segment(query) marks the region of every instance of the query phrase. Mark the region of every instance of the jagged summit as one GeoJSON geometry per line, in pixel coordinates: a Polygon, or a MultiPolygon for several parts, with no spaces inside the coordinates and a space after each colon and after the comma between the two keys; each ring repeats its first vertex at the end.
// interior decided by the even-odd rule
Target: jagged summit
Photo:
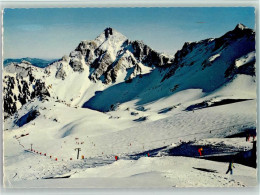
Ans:
{"type": "Polygon", "coordinates": [[[106,41],[106,40],[115,39],[119,40],[123,39],[127,39],[127,37],[121,33],[116,30],[116,29],[109,27],[105,29],[104,30],[99,36],[97,36],[95,40],[106,41]]]}
{"type": "Polygon", "coordinates": [[[232,30],[228,32],[224,35],[221,37],[225,37],[236,38],[241,37],[247,35],[245,36],[249,36],[255,33],[253,29],[251,29],[244,25],[240,23],[236,25],[236,27],[232,30]]]}
{"type": "Polygon", "coordinates": [[[109,27],[104,30],[105,32],[105,37],[107,38],[111,35],[113,35],[113,29],[109,27]]]}
{"type": "MultiPolygon", "coordinates": [[[[85,61],[86,65],[90,66],[94,70],[90,73],[89,78],[93,81],[103,80],[101,82],[108,84],[112,82],[119,81],[126,81],[133,78],[138,75],[147,73],[152,66],[162,66],[168,63],[171,59],[168,57],[155,51],[141,41],[132,41],[122,34],[116,30],[108,26],[96,39],[89,41],[81,41],[77,48],[70,54],[71,60],[70,64],[74,67],[73,63],[75,62],[77,68],[78,66],[80,60],[74,57],[81,56],[85,61]],[[118,79],[120,74],[122,79],[118,79]],[[145,68],[147,65],[149,68],[145,68]]],[[[82,69],[76,69],[81,71],[82,69]]]]}
{"type": "Polygon", "coordinates": [[[253,29],[249,28],[246,26],[240,23],[238,24],[237,24],[235,28],[231,31],[230,31],[226,34],[230,33],[235,35],[236,36],[241,36],[245,35],[247,36],[254,35],[255,33],[253,29]]]}
{"type": "Polygon", "coordinates": [[[124,41],[128,39],[126,36],[116,30],[116,29],[109,27],[105,29],[104,29],[102,33],[95,38],[94,40],[84,40],[79,43],[82,44],[84,43],[87,44],[91,42],[95,41],[97,45],[100,45],[106,43],[104,42],[109,42],[109,44],[117,44],[118,46],[118,43],[124,41]]]}
{"type": "Polygon", "coordinates": [[[242,30],[247,29],[249,28],[244,25],[240,23],[236,25],[235,29],[241,29],[242,30]]]}

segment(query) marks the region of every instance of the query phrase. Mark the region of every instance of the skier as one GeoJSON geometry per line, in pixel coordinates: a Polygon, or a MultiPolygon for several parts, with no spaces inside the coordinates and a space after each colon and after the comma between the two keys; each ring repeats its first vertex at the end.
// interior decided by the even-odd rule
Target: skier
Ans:
{"type": "Polygon", "coordinates": [[[232,164],[234,163],[233,159],[232,159],[229,164],[229,165],[228,169],[226,173],[227,175],[229,171],[232,176],[233,173],[233,168],[234,168],[236,167],[232,164]]]}
{"type": "Polygon", "coordinates": [[[117,161],[118,160],[118,156],[115,156],[115,160],[117,161]]]}
{"type": "Polygon", "coordinates": [[[198,149],[198,151],[200,155],[201,156],[202,156],[202,152],[203,148],[202,147],[198,149]]]}

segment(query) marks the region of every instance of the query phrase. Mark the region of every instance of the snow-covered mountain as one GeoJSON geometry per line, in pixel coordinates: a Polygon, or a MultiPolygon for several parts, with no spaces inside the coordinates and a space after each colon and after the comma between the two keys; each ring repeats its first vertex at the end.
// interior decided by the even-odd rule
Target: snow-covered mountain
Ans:
{"type": "MultiPolygon", "coordinates": [[[[174,61],[170,67],[168,73],[164,76],[163,80],[172,76],[178,68],[185,66],[195,66],[199,64],[202,71],[208,67],[212,66],[216,66],[220,72],[220,76],[223,76],[223,72],[225,69],[225,77],[232,77],[232,73],[242,73],[251,75],[255,75],[254,69],[250,69],[247,73],[243,71],[241,67],[240,68],[236,66],[236,60],[241,57],[244,58],[250,58],[254,63],[255,61],[253,55],[248,56],[249,53],[255,51],[255,33],[253,30],[246,27],[242,24],[238,24],[234,30],[228,32],[222,36],[218,38],[214,39],[208,39],[197,42],[186,42],[181,50],[177,51],[175,55],[174,61]],[[222,68],[217,64],[225,64],[222,68]]],[[[242,65],[248,65],[247,63],[242,65]]]]}
{"type": "Polygon", "coordinates": [[[83,41],[67,56],[63,56],[61,59],[54,62],[45,68],[40,68],[34,67],[31,63],[24,60],[20,63],[12,63],[5,67],[4,76],[4,97],[5,117],[9,116],[13,114],[24,104],[34,98],[40,85],[40,89],[44,91],[43,95],[45,95],[67,101],[72,102],[72,100],[83,98],[82,93],[88,93],[86,99],[92,95],[94,91],[99,89],[101,85],[101,89],[107,87],[101,83],[108,85],[113,83],[129,82],[138,75],[142,75],[148,73],[155,67],[160,67],[165,66],[170,63],[172,59],[155,51],[140,41],[131,41],[122,34],[111,28],[106,28],[95,40],[89,41],[83,41]],[[86,92],[88,86],[94,82],[99,82],[92,91],[88,89],[88,92],[86,92]],[[69,85],[76,90],[68,92],[69,85]]]}
{"type": "Polygon", "coordinates": [[[37,96],[47,96],[64,101],[71,105],[87,107],[103,111],[108,111],[112,105],[113,105],[136,99],[139,99],[140,104],[151,102],[171,95],[179,91],[191,88],[199,88],[206,92],[212,91],[220,87],[227,82],[235,78],[239,74],[255,76],[255,32],[241,24],[238,24],[235,29],[216,39],[208,39],[197,42],[190,43],[186,42],[181,50],[176,53],[174,58],[168,57],[155,51],[140,41],[131,41],[114,29],[110,28],[105,29],[95,40],[89,41],[82,41],[69,55],[64,57],[45,68],[39,68],[32,66],[29,62],[23,61],[19,64],[13,63],[6,67],[4,73],[4,103],[5,117],[12,115],[24,104],[37,96]]]}
{"type": "MultiPolygon", "coordinates": [[[[102,111],[107,111],[110,109],[110,105],[121,104],[128,101],[137,100],[137,105],[141,105],[156,101],[162,98],[171,96],[181,91],[189,89],[201,89],[203,93],[203,96],[232,83],[243,77],[253,81],[249,86],[255,86],[254,82],[255,70],[255,35],[254,31],[240,24],[231,31],[219,38],[213,39],[208,39],[197,42],[185,43],[182,49],[177,52],[172,63],[164,68],[157,68],[149,74],[144,75],[142,78],[136,78],[130,83],[121,83],[108,88],[102,92],[97,94],[84,104],[85,107],[102,111]],[[249,77],[243,76],[241,75],[249,75],[249,77]],[[108,99],[111,101],[103,101],[108,99]]],[[[235,92],[230,89],[230,96],[235,92]]],[[[255,93],[254,88],[251,93],[255,93]]],[[[252,81],[244,81],[248,82],[252,81]]]]}
{"type": "Polygon", "coordinates": [[[78,62],[78,59],[84,58],[86,65],[90,66],[90,73],[89,78],[94,81],[98,80],[102,80],[103,83],[109,84],[113,82],[117,82],[128,81],[132,79],[138,75],[144,74],[150,71],[154,67],[158,67],[167,65],[172,59],[151,49],[150,47],[139,41],[131,41],[126,37],[112,28],[108,28],[93,41],[82,41],[74,51],[70,53],[71,60],[70,61],[70,65],[73,67],[74,71],[81,71],[84,69],[81,63],[78,62]]]}
{"type": "MultiPolygon", "coordinates": [[[[73,178],[85,178],[88,184],[93,179],[87,177],[98,177],[100,187],[108,186],[109,181],[119,181],[118,186],[141,186],[136,181],[146,181],[148,186],[245,186],[256,185],[254,146],[255,142],[246,142],[243,136],[247,133],[254,135],[256,131],[256,113],[255,32],[239,23],[235,28],[218,38],[207,39],[197,42],[188,42],[172,57],[158,53],[140,41],[131,41],[114,29],[108,28],[93,41],[81,41],[74,51],[44,68],[35,67],[30,62],[12,63],[4,68],[3,76],[4,122],[4,172],[6,185],[24,186],[30,180],[30,185],[46,178],[71,177],[70,182],[75,185],[73,178]],[[205,159],[213,158],[217,161],[234,157],[240,164],[233,177],[225,177],[225,162],[213,162],[205,159]],[[74,148],[81,148],[80,154],[82,159],[78,159],[74,148]],[[203,147],[203,157],[198,157],[198,147],[203,147]],[[153,158],[143,157],[149,152],[153,158]],[[115,154],[120,160],[114,163],[115,154]],[[176,157],[177,154],[187,157],[176,157]]],[[[108,187],[116,186],[112,184],[108,187]]]]}

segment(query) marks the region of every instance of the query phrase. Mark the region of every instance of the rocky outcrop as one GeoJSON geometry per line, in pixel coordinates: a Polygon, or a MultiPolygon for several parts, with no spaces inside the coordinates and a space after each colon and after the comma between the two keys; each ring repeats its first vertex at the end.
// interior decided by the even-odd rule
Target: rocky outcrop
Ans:
{"type": "Polygon", "coordinates": [[[110,36],[108,35],[113,35],[113,29],[109,27],[110,28],[106,28],[105,31],[105,37],[108,38],[110,36]]]}
{"type": "Polygon", "coordinates": [[[34,90],[31,94],[31,98],[33,99],[35,97],[40,97],[40,99],[42,99],[48,96],[49,98],[50,96],[50,94],[45,85],[45,82],[44,82],[40,80],[36,80],[36,82],[34,86],[34,90]]]}
{"type": "Polygon", "coordinates": [[[232,78],[234,75],[239,74],[243,74],[252,76],[256,76],[255,65],[256,65],[255,52],[252,52],[236,60],[235,61],[235,62],[231,64],[225,72],[225,77],[228,78],[232,78]]]}
{"type": "Polygon", "coordinates": [[[72,52],[70,54],[70,60],[69,64],[73,70],[73,71],[77,72],[81,72],[84,71],[83,63],[81,61],[83,57],[81,53],[76,51],[72,52]]]}
{"type": "Polygon", "coordinates": [[[4,118],[8,118],[7,117],[14,114],[17,110],[16,102],[17,100],[17,96],[14,94],[13,93],[15,83],[15,79],[14,77],[6,76],[5,75],[4,80],[5,86],[3,87],[3,91],[4,97],[3,95],[4,105],[4,118]]]}
{"type": "Polygon", "coordinates": [[[133,54],[127,51],[116,61],[114,63],[113,67],[109,69],[106,73],[106,78],[105,83],[108,84],[112,82],[115,82],[117,78],[120,73],[126,71],[127,73],[126,78],[125,76],[125,81],[128,82],[138,75],[141,74],[142,74],[142,70],[138,62],[133,55],[133,54]]]}
{"type": "Polygon", "coordinates": [[[64,80],[65,79],[67,75],[64,69],[63,70],[63,66],[62,62],[59,66],[55,76],[55,78],[64,80]]]}
{"type": "Polygon", "coordinates": [[[170,63],[171,59],[155,51],[148,46],[143,43],[144,42],[138,41],[133,41],[131,44],[131,45],[133,49],[133,54],[136,58],[139,61],[144,64],[148,66],[154,66],[152,65],[159,67],[163,66],[169,63],[170,63]]]}
{"type": "Polygon", "coordinates": [[[50,94],[45,85],[45,82],[34,78],[31,67],[25,67],[23,62],[19,68],[19,64],[16,64],[15,67],[8,67],[8,73],[5,73],[3,80],[3,89],[4,111],[4,118],[7,118],[15,113],[20,107],[33,99],[33,98],[38,97],[41,99],[45,99],[46,97],[50,96],[50,94]],[[12,72],[16,70],[17,71],[15,74],[12,72]],[[15,68],[14,70],[12,69],[15,68]]]}
{"type": "MultiPolygon", "coordinates": [[[[100,77],[105,75],[109,68],[113,63],[113,60],[109,52],[107,52],[102,55],[101,55],[99,59],[97,59],[97,60],[93,66],[94,67],[96,67],[96,69],[90,77],[93,81],[94,80],[100,79],[100,77]]],[[[106,82],[108,79],[106,75],[105,80],[106,82]]]]}

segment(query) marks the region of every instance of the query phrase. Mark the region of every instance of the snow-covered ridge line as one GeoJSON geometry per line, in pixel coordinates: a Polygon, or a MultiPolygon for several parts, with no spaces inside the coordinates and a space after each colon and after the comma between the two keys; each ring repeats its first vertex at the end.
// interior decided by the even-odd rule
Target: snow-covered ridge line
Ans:
{"type": "MultiPolygon", "coordinates": [[[[189,66],[193,65],[196,61],[192,60],[198,56],[203,57],[209,56],[208,58],[203,61],[197,60],[204,68],[211,65],[211,60],[208,59],[210,58],[209,53],[212,56],[219,56],[222,51],[231,46],[234,42],[238,42],[240,39],[245,40],[251,44],[248,46],[244,46],[247,48],[241,52],[238,46],[234,46],[233,50],[237,50],[237,56],[231,53],[227,55],[234,55],[232,61],[237,58],[250,52],[255,51],[255,34],[254,30],[247,27],[242,24],[238,24],[234,29],[226,33],[222,36],[218,38],[211,38],[199,41],[191,42],[185,42],[181,50],[178,50],[175,55],[173,62],[163,79],[164,80],[170,77],[174,74],[177,69],[183,66],[189,66]]],[[[234,63],[236,62],[231,62],[234,63]]]]}
{"type": "MultiPolygon", "coordinates": [[[[248,69],[246,66],[240,67],[234,61],[249,53],[254,51],[254,34],[252,30],[247,28],[242,28],[239,24],[235,29],[216,39],[208,39],[197,42],[185,43],[182,49],[176,53],[174,59],[168,57],[155,51],[140,41],[131,41],[126,37],[112,28],[107,28],[95,39],[91,41],[82,41],[68,56],[66,55],[59,60],[42,69],[33,66],[29,63],[24,61],[19,64],[12,64],[6,67],[4,73],[4,83],[7,83],[9,78],[13,78],[12,85],[4,85],[5,112],[7,117],[13,114],[26,102],[32,100],[26,88],[32,93],[35,82],[43,83],[43,87],[51,97],[60,101],[65,101],[67,105],[78,106],[85,105],[86,102],[96,95],[95,91],[103,91],[108,88],[126,83],[126,89],[133,90],[132,86],[136,86],[135,82],[139,79],[146,82],[152,88],[162,87],[165,84],[164,90],[169,91],[162,94],[162,97],[169,94],[173,89],[180,90],[181,88],[176,89],[182,81],[173,80],[174,85],[170,81],[158,83],[174,76],[175,72],[180,75],[190,74],[185,70],[190,66],[191,72],[195,71],[194,76],[204,74],[208,71],[215,72],[216,67],[221,64],[222,68],[218,68],[217,79],[214,85],[215,88],[220,86],[228,80],[219,77],[225,71],[225,77],[230,79],[235,75],[239,73],[255,75],[254,70],[250,65],[248,69]],[[233,52],[239,47],[245,47],[242,51],[233,52]],[[72,90],[68,93],[68,85],[72,90]],[[13,84],[15,88],[10,88],[13,84]],[[170,90],[167,86],[171,86],[170,90]]],[[[106,102],[108,108],[117,102],[106,102]]],[[[250,59],[254,65],[255,58],[250,53],[250,59]]],[[[200,87],[205,88],[203,84],[196,87],[200,87]]],[[[126,97],[126,100],[131,100],[134,96],[130,99],[126,97]]],[[[186,80],[185,75],[182,80],[186,80]]],[[[195,82],[200,82],[197,78],[195,82]]],[[[122,94],[118,96],[122,98],[122,94]]],[[[123,102],[120,98],[119,102],[123,102]]],[[[91,107],[95,109],[99,108],[91,107]]]]}

